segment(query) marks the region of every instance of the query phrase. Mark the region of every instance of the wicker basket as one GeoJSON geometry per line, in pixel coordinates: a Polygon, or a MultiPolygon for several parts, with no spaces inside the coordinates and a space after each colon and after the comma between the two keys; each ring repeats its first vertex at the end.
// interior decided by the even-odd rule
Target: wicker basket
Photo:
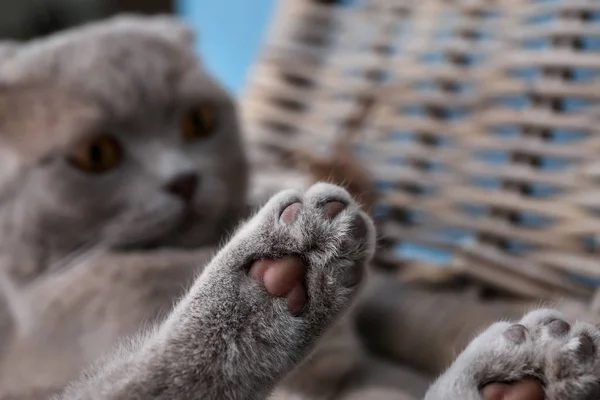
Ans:
{"type": "Polygon", "coordinates": [[[327,151],[346,122],[367,97],[376,103],[363,128],[356,152],[372,174],[382,197],[377,209],[384,241],[377,258],[380,263],[412,265],[466,273],[486,284],[525,298],[555,299],[569,297],[593,304],[600,277],[600,261],[597,242],[600,232],[600,112],[600,2],[593,0],[456,0],[365,0],[352,5],[324,4],[307,0],[281,0],[269,37],[251,76],[251,81],[243,100],[243,114],[260,178],[274,187],[289,186],[291,179],[303,180],[281,162],[281,149],[308,145],[316,152],[327,151]]]}

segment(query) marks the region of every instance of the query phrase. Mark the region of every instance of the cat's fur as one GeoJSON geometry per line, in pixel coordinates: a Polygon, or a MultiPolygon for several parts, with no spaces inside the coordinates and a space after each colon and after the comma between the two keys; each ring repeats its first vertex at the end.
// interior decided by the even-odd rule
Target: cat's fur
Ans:
{"type": "MultiPolygon", "coordinates": [[[[4,294],[11,301],[2,303],[10,318],[2,319],[5,340],[0,385],[4,392],[39,394],[59,388],[82,369],[107,353],[118,341],[157,321],[168,312],[215,250],[219,238],[231,230],[244,212],[247,165],[231,100],[198,63],[193,51],[191,30],[171,18],[121,17],[24,44],[11,43],[0,63],[0,129],[1,157],[0,250],[2,270],[10,278],[4,281],[4,294]],[[65,153],[83,137],[99,132],[117,135],[125,145],[129,158],[113,172],[99,177],[86,176],[65,163],[65,153]],[[199,100],[209,100],[220,107],[220,130],[214,137],[195,144],[181,143],[177,118],[186,107],[199,100]],[[179,224],[181,204],[161,188],[171,179],[190,170],[198,171],[202,181],[195,198],[196,219],[183,226],[179,224]]],[[[324,392],[352,367],[357,355],[342,348],[343,360],[334,370],[320,368],[326,388],[316,389],[324,392]]],[[[328,351],[326,358],[342,359],[340,352],[328,351]]]]}
{"type": "Polygon", "coordinates": [[[560,312],[548,309],[539,309],[528,313],[518,322],[496,322],[471,342],[450,367],[432,386],[426,395],[424,400],[454,399],[481,400],[479,390],[484,384],[492,382],[515,382],[530,377],[537,378],[544,386],[545,400],[588,400],[600,398],[600,328],[584,322],[573,322],[560,312]]]}
{"type": "Polygon", "coordinates": [[[257,399],[266,397],[276,382],[295,366],[334,318],[347,307],[356,289],[353,277],[374,252],[375,232],[372,223],[343,189],[328,184],[317,184],[304,193],[293,191],[283,192],[272,198],[229,242],[215,257],[162,325],[135,344],[133,349],[120,352],[95,372],[68,388],[63,399],[113,398],[206,398],[257,399]],[[254,260],[277,257],[286,254],[301,254],[307,265],[305,283],[309,300],[300,316],[292,316],[284,303],[262,290],[260,285],[247,277],[247,267],[254,260]],[[294,222],[283,224],[282,211],[295,202],[302,202],[302,209],[294,222]],[[327,202],[334,199],[347,205],[335,218],[327,218],[323,211],[327,202]]]}
{"type": "MultiPolygon", "coordinates": [[[[316,340],[348,305],[357,288],[343,285],[373,253],[374,236],[372,223],[343,189],[321,183],[304,192],[286,191],[274,197],[213,258],[198,278],[202,266],[212,257],[215,244],[235,224],[245,209],[246,163],[232,102],[197,62],[191,47],[192,34],[185,26],[169,18],[144,19],[128,17],[96,24],[23,45],[13,44],[0,63],[0,251],[3,275],[0,308],[0,398],[40,398],[62,391],[67,382],[73,382],[61,396],[69,399],[200,398],[265,398],[276,383],[308,353],[316,340]],[[300,254],[308,265],[304,279],[309,300],[302,314],[293,318],[282,299],[272,296],[246,273],[254,259],[300,254]],[[115,173],[92,178],[77,172],[65,163],[65,153],[82,135],[108,131],[122,140],[128,157],[115,173]],[[199,99],[217,103],[221,122],[217,135],[195,144],[181,143],[176,116],[199,99]],[[181,202],[165,194],[164,185],[192,169],[202,178],[193,207],[191,224],[181,224],[181,202]],[[302,208],[294,222],[282,224],[281,213],[292,202],[302,202],[302,208]],[[339,215],[329,219],[322,209],[332,199],[347,205],[339,215]],[[115,345],[133,334],[135,339],[115,350],[115,345]],[[74,382],[81,370],[97,362],[96,366],[74,382]]],[[[560,378],[551,370],[556,359],[572,373],[559,386],[583,388],[593,375],[598,352],[565,359],[557,349],[577,349],[580,330],[591,337],[593,350],[597,350],[596,331],[576,324],[571,341],[535,341],[549,321],[538,319],[529,325],[532,339],[518,352],[501,340],[477,340],[433,388],[428,399],[476,399],[480,376],[501,379],[508,370],[495,370],[496,363],[511,368],[509,377],[520,378],[533,368],[552,382],[560,378]],[[545,342],[559,343],[545,349],[545,342]],[[470,358],[481,353],[481,361],[470,358]],[[531,358],[532,352],[545,357],[531,358]]]]}

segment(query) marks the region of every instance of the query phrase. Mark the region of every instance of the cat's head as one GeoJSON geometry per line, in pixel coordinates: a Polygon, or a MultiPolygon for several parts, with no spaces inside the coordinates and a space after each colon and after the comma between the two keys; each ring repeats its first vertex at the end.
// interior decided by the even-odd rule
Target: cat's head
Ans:
{"type": "Polygon", "coordinates": [[[27,246],[43,260],[57,260],[81,246],[101,243],[118,248],[178,245],[195,246],[214,239],[217,232],[239,216],[245,201],[247,170],[234,104],[231,98],[204,69],[194,54],[191,31],[182,23],[167,17],[119,17],[27,43],[14,45],[0,63],[0,244],[27,246]]]}

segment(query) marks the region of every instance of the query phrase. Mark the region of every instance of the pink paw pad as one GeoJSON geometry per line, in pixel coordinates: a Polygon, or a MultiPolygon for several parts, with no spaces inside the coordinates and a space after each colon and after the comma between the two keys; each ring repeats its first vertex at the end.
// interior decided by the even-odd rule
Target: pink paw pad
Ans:
{"type": "Polygon", "coordinates": [[[334,218],[342,212],[346,207],[346,205],[339,201],[328,201],[324,206],[324,212],[326,217],[330,219],[334,218]]]}
{"type": "Polygon", "coordinates": [[[571,328],[570,324],[565,321],[558,319],[553,319],[547,326],[548,330],[553,336],[558,337],[568,334],[571,328]]]}
{"type": "Polygon", "coordinates": [[[526,340],[527,331],[526,327],[520,324],[516,324],[511,326],[504,331],[503,336],[508,340],[516,344],[520,344],[526,340]]]}
{"type": "Polygon", "coordinates": [[[286,298],[289,311],[293,314],[297,314],[301,312],[306,302],[307,298],[306,290],[304,284],[304,279],[306,271],[306,267],[299,256],[285,256],[277,259],[262,259],[254,262],[250,268],[249,275],[257,281],[262,283],[267,291],[272,295],[278,297],[286,298]]]}
{"type": "Polygon", "coordinates": [[[282,222],[288,225],[294,222],[298,216],[301,210],[302,206],[302,204],[298,202],[295,202],[286,207],[281,214],[280,218],[282,222]]]}

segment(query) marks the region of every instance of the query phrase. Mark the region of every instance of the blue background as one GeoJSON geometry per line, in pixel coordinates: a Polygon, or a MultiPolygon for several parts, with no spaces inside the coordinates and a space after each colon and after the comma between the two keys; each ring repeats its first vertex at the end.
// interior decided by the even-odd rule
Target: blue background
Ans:
{"type": "Polygon", "coordinates": [[[266,32],[276,0],[177,0],[178,13],[195,26],[198,33],[197,47],[206,64],[213,74],[230,90],[237,95],[243,90],[249,68],[255,60],[266,32]]]}

